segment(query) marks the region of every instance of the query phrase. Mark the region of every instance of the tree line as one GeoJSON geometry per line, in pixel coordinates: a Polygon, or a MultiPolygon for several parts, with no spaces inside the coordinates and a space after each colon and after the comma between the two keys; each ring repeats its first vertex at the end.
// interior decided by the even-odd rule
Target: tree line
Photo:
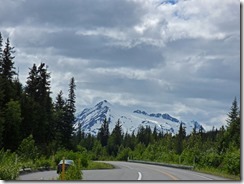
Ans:
{"type": "Polygon", "coordinates": [[[75,80],[72,76],[70,80],[68,94],[68,98],[65,98],[61,90],[54,101],[51,97],[51,82],[50,84],[51,75],[46,64],[45,63],[35,64],[29,69],[29,73],[27,79],[26,84],[23,84],[19,81],[18,74],[14,65],[15,53],[14,47],[11,46],[9,38],[6,41],[4,46],[3,39],[0,32],[0,149],[16,151],[23,140],[30,136],[33,138],[40,153],[46,155],[56,152],[59,148],[70,149],[74,147],[73,137],[74,130],[73,125],[75,121],[75,88],[76,90],[75,80]]]}

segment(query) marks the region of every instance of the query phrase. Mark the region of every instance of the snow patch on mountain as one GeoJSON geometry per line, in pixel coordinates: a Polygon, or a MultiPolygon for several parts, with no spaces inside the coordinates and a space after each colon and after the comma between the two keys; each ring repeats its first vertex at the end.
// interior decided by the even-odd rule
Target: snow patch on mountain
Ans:
{"type": "Polygon", "coordinates": [[[145,126],[143,127],[149,126],[152,130],[156,127],[157,131],[167,133],[177,134],[179,129],[180,124],[182,123],[186,130],[186,133],[189,134],[191,133],[194,127],[195,127],[198,132],[201,126],[197,121],[185,122],[173,117],[167,113],[161,114],[163,113],[148,113],[144,111],[138,109],[133,111],[126,111],[118,106],[111,105],[107,100],[103,100],[95,105],[95,106],[90,108],[86,108],[78,114],[76,118],[75,129],[76,129],[80,126],[82,130],[86,133],[90,133],[95,136],[98,132],[105,118],[109,121],[109,130],[111,133],[113,129],[118,120],[119,120],[122,125],[123,132],[131,134],[133,132],[137,133],[139,126],[145,126]]]}

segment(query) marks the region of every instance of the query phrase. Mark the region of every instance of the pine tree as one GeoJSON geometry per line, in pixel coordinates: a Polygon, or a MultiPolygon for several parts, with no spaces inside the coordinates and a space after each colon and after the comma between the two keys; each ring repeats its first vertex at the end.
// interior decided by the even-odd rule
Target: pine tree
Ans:
{"type": "Polygon", "coordinates": [[[232,142],[236,147],[240,148],[240,113],[236,98],[235,98],[233,102],[231,107],[231,111],[228,114],[227,124],[226,139],[228,139],[228,142],[232,142]]]}
{"type": "Polygon", "coordinates": [[[61,148],[65,148],[66,145],[63,144],[66,144],[64,134],[66,126],[65,115],[66,112],[65,101],[63,98],[63,92],[61,91],[57,94],[56,101],[54,107],[54,115],[55,133],[54,137],[55,139],[56,145],[56,149],[61,148]]]}
{"type": "Polygon", "coordinates": [[[110,138],[109,136],[108,147],[108,152],[110,155],[117,156],[119,148],[122,143],[123,140],[122,125],[121,125],[119,120],[118,120],[112,132],[110,138]]]}
{"type": "Polygon", "coordinates": [[[67,148],[71,148],[72,147],[71,140],[72,142],[72,138],[74,131],[74,130],[73,126],[75,122],[75,114],[76,110],[75,103],[75,97],[76,99],[75,91],[76,87],[74,77],[72,77],[70,81],[69,88],[69,92],[67,101],[66,106],[66,119],[65,117],[66,125],[65,133],[66,139],[66,144],[67,148]]]}
{"type": "Polygon", "coordinates": [[[7,42],[5,43],[5,47],[3,51],[2,61],[1,65],[2,64],[0,73],[1,73],[3,78],[9,80],[10,82],[13,78],[13,76],[17,74],[14,70],[15,69],[13,60],[15,57],[11,55],[15,53],[14,48],[15,47],[11,47],[10,44],[9,38],[7,38],[7,42]]]}
{"type": "Polygon", "coordinates": [[[108,142],[109,134],[109,125],[107,120],[106,117],[102,125],[101,124],[101,128],[100,128],[97,136],[100,141],[102,146],[105,147],[103,146],[107,146],[108,142]]]}
{"type": "Polygon", "coordinates": [[[75,80],[73,76],[70,81],[69,88],[68,102],[68,110],[70,113],[72,119],[70,120],[74,122],[75,118],[74,113],[76,112],[75,101],[76,97],[75,92],[76,87],[75,82],[75,80]]]}
{"type": "MultiPolygon", "coordinates": [[[[52,111],[53,109],[52,100],[50,96],[51,93],[50,88],[50,74],[47,70],[45,63],[41,63],[37,68],[35,64],[33,66],[30,70],[29,75],[27,79],[27,85],[25,88],[25,93],[26,99],[32,107],[30,109],[33,114],[35,114],[34,119],[30,119],[32,125],[33,127],[31,131],[32,134],[38,146],[42,148],[45,153],[47,147],[47,144],[53,140],[54,136],[54,126],[52,118],[52,111]]],[[[30,122],[26,122],[24,119],[24,124],[30,124],[30,122]]],[[[25,114],[25,116],[28,116],[28,114],[25,114]]],[[[23,117],[25,118],[29,119],[28,117],[23,117]]]]}
{"type": "Polygon", "coordinates": [[[37,101],[38,96],[37,91],[38,93],[38,87],[37,89],[38,83],[38,73],[36,64],[33,64],[33,67],[28,69],[30,69],[29,75],[27,79],[27,85],[25,89],[26,94],[31,97],[36,101],[37,101]]]}
{"type": "Polygon", "coordinates": [[[228,118],[227,121],[229,127],[230,125],[230,124],[238,119],[239,115],[239,110],[236,97],[235,97],[233,102],[232,103],[231,110],[228,114],[228,118]]]}
{"type": "Polygon", "coordinates": [[[14,53],[14,48],[10,46],[10,42],[8,38],[6,44],[5,42],[5,47],[2,54],[1,53],[0,66],[0,75],[1,81],[0,79],[1,84],[0,85],[2,89],[0,93],[4,93],[3,94],[4,97],[3,102],[4,107],[11,99],[15,99],[16,91],[15,92],[15,87],[13,83],[13,76],[17,74],[16,73],[14,70],[15,69],[13,60],[14,58],[15,57],[11,55],[14,53]]]}
{"type": "Polygon", "coordinates": [[[185,128],[183,127],[183,123],[181,123],[179,128],[179,132],[177,136],[177,145],[176,152],[179,154],[181,154],[183,150],[183,140],[185,139],[186,135],[185,128]]]}

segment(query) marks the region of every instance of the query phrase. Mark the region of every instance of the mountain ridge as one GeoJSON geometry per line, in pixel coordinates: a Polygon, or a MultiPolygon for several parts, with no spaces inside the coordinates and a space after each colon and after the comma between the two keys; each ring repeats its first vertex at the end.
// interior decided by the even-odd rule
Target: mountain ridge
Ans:
{"type": "Polygon", "coordinates": [[[195,126],[196,132],[201,128],[201,124],[193,120],[189,122],[185,122],[174,117],[169,114],[165,113],[149,113],[145,111],[139,109],[132,111],[127,111],[123,110],[118,106],[113,105],[106,100],[102,100],[94,106],[84,109],[78,114],[76,118],[76,122],[74,126],[76,130],[80,126],[82,130],[86,133],[90,133],[93,135],[97,134],[101,125],[106,118],[109,123],[109,131],[112,132],[116,122],[119,120],[122,126],[123,132],[131,134],[133,132],[137,133],[137,131],[140,126],[145,126],[143,127],[149,126],[152,130],[156,127],[158,132],[177,134],[179,129],[180,124],[182,123],[186,130],[186,134],[190,134],[195,126]]]}

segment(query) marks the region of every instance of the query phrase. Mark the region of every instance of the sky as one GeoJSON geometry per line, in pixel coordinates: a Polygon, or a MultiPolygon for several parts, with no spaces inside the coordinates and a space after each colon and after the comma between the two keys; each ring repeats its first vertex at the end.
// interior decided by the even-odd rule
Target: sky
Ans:
{"type": "Polygon", "coordinates": [[[5,41],[9,37],[11,45],[15,47],[15,66],[19,71],[20,81],[25,85],[29,70],[34,63],[38,65],[42,62],[46,63],[51,74],[51,88],[53,100],[61,89],[67,98],[68,92],[68,87],[71,77],[75,77],[76,87],[76,104],[77,112],[81,112],[87,106],[94,105],[100,101],[106,99],[112,104],[116,104],[128,109],[141,109],[150,113],[154,112],[167,113],[184,121],[196,120],[202,124],[205,129],[217,128],[226,124],[227,114],[235,97],[240,105],[240,1],[236,0],[34,0],[0,0],[0,31],[5,41]]]}

